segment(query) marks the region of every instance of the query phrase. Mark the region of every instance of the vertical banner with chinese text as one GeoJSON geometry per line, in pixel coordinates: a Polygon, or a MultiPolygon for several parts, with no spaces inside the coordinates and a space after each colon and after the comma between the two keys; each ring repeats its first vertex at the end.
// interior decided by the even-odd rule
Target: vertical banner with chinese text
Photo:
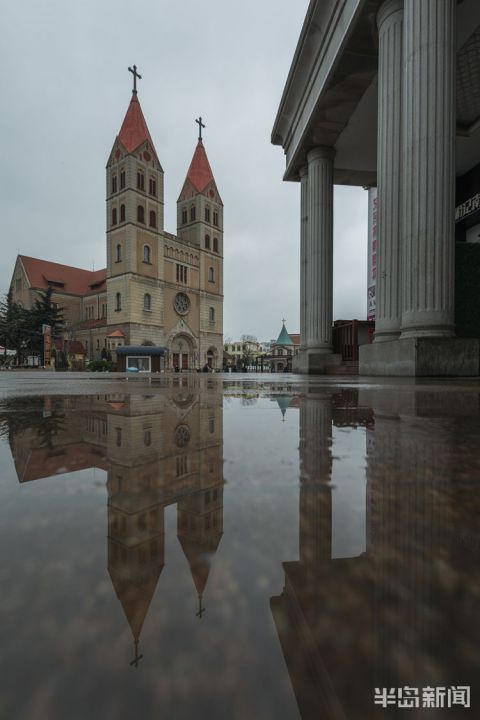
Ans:
{"type": "Polygon", "coordinates": [[[367,300],[367,320],[375,320],[376,316],[376,288],[377,266],[377,242],[378,220],[378,206],[377,187],[368,188],[368,272],[367,291],[368,295],[367,300]]]}

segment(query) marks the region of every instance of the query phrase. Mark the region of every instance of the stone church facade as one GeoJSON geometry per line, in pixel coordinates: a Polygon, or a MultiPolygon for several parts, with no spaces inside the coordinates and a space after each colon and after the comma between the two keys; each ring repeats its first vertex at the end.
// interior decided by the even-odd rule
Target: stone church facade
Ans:
{"type": "Polygon", "coordinates": [[[119,133],[114,142],[106,167],[107,223],[106,242],[107,268],[94,272],[18,255],[11,283],[12,298],[26,307],[31,306],[39,291],[53,287],[53,299],[64,311],[66,322],[65,340],[81,340],[88,358],[100,357],[103,347],[114,354],[119,345],[156,345],[167,349],[167,367],[194,369],[208,365],[214,368],[221,368],[223,352],[223,206],[201,137],[201,133],[177,203],[177,236],[164,230],[164,173],[134,88],[130,103],[119,133]]]}

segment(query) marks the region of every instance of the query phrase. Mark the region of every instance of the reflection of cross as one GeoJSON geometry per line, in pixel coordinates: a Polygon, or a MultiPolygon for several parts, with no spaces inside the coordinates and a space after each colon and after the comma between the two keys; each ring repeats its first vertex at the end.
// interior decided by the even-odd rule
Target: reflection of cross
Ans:
{"type": "Polygon", "coordinates": [[[136,82],[137,78],[142,79],[141,75],[137,73],[137,69],[136,65],[133,65],[133,69],[130,67],[128,67],[128,70],[133,74],[134,78],[134,82],[133,93],[137,94],[136,82]]]}
{"type": "Polygon", "coordinates": [[[199,135],[198,140],[201,141],[202,139],[202,128],[206,128],[205,124],[203,124],[201,115],[199,118],[194,121],[199,125],[199,135]]]}
{"type": "Polygon", "coordinates": [[[135,644],[135,658],[130,662],[130,666],[135,666],[137,669],[139,661],[143,658],[143,655],[138,655],[138,642],[136,639],[135,644]]]}
{"type": "Polygon", "coordinates": [[[205,608],[202,607],[202,597],[203,596],[199,595],[199,610],[196,614],[196,618],[197,617],[202,620],[202,616],[205,611],[205,608]]]}

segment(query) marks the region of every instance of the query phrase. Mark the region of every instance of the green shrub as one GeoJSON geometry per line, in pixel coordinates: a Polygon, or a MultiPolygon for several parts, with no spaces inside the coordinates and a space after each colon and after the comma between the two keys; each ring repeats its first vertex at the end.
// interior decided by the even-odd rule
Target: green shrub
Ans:
{"type": "Polygon", "coordinates": [[[94,360],[90,361],[87,365],[87,370],[93,372],[112,372],[116,371],[116,364],[112,361],[97,359],[99,360],[94,360]]]}

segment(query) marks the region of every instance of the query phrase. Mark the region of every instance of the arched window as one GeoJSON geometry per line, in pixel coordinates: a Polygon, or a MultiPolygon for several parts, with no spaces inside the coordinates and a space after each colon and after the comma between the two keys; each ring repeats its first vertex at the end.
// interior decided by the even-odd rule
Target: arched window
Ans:
{"type": "Polygon", "coordinates": [[[126,209],[124,204],[121,204],[120,209],[120,222],[125,222],[126,216],[126,209]]]}
{"type": "Polygon", "coordinates": [[[210,249],[210,237],[207,233],[207,235],[205,235],[205,247],[206,249],[210,249]]]}
{"type": "Polygon", "coordinates": [[[149,245],[144,245],[143,250],[143,261],[144,263],[151,264],[151,249],[149,245]]]}
{"type": "Polygon", "coordinates": [[[156,215],[155,211],[151,210],[149,214],[149,223],[150,227],[157,228],[156,215]]]}
{"type": "Polygon", "coordinates": [[[151,295],[147,293],[144,296],[144,310],[150,311],[151,309],[151,295]]]}
{"type": "Polygon", "coordinates": [[[111,190],[112,194],[116,193],[117,191],[117,179],[116,175],[112,175],[111,182],[111,190]]]}
{"type": "Polygon", "coordinates": [[[218,213],[217,211],[213,211],[213,224],[216,226],[218,226],[219,222],[218,221],[218,213]]]}
{"type": "Polygon", "coordinates": [[[137,171],[137,188],[143,191],[144,191],[145,187],[145,177],[142,171],[137,171]]]}
{"type": "Polygon", "coordinates": [[[116,208],[112,208],[112,225],[116,225],[117,223],[117,210],[116,208]]]}
{"type": "Polygon", "coordinates": [[[140,224],[145,222],[145,211],[143,206],[138,204],[137,209],[137,220],[140,224]]]}
{"type": "Polygon", "coordinates": [[[207,207],[205,209],[205,221],[209,223],[210,221],[210,209],[211,208],[207,207]]]}
{"type": "Polygon", "coordinates": [[[117,244],[116,247],[116,262],[120,262],[122,259],[122,249],[120,244],[117,244]]]}
{"type": "Polygon", "coordinates": [[[116,292],[116,311],[120,311],[121,309],[121,293],[116,292]]]}
{"type": "Polygon", "coordinates": [[[213,240],[213,250],[214,252],[218,252],[218,238],[214,237],[213,240]]]}
{"type": "Polygon", "coordinates": [[[195,221],[196,219],[196,210],[195,206],[192,206],[190,209],[190,221],[195,221]]]}
{"type": "Polygon", "coordinates": [[[124,189],[125,187],[125,170],[122,169],[120,172],[120,189],[124,189]]]}
{"type": "Polygon", "coordinates": [[[215,320],[215,309],[212,307],[210,307],[209,310],[209,320],[210,322],[214,322],[215,320]]]}
{"type": "Polygon", "coordinates": [[[208,281],[211,282],[215,282],[215,271],[213,267],[209,267],[208,272],[208,281]]]}
{"type": "Polygon", "coordinates": [[[182,211],[182,224],[186,224],[188,220],[188,216],[187,211],[188,210],[184,209],[182,211]]]}

